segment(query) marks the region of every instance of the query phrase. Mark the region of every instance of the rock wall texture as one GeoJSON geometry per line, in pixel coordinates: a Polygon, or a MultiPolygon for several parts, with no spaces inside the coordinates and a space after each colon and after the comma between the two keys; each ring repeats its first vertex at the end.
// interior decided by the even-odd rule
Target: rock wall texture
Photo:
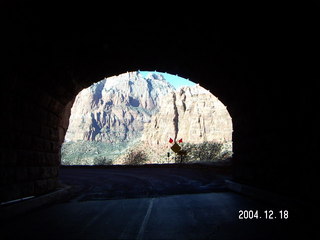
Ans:
{"type": "MultiPolygon", "coordinates": [[[[145,123],[144,130],[139,143],[129,149],[136,152],[144,151],[148,159],[147,163],[170,163],[174,162],[174,154],[169,148],[173,145],[167,141],[171,138],[175,141],[182,139],[183,143],[187,143],[197,144],[205,142],[222,143],[223,145],[222,152],[232,152],[232,119],[225,106],[212,94],[209,91],[198,85],[190,87],[183,87],[176,91],[170,93],[162,98],[160,102],[160,107],[158,112],[152,116],[150,123],[145,123]],[[171,157],[167,157],[168,151],[171,157]]],[[[124,156],[120,156],[113,162],[117,164],[123,164],[125,160],[124,156]]],[[[183,150],[183,144],[181,145],[183,150]]]]}
{"type": "Polygon", "coordinates": [[[212,142],[232,142],[232,120],[225,106],[212,94],[201,86],[197,85],[192,87],[182,87],[177,91],[170,93],[165,97],[163,97],[160,103],[160,111],[151,118],[151,122],[145,124],[145,129],[142,136],[142,141],[146,142],[151,145],[162,145],[168,143],[169,137],[177,141],[182,138],[184,142],[195,143],[200,143],[205,141],[212,142]]]}
{"type": "Polygon", "coordinates": [[[137,72],[129,72],[120,75],[104,79],[81,91],[77,96],[71,110],[71,114],[69,126],[65,139],[69,141],[85,140],[86,141],[100,141],[114,143],[132,140],[140,136],[143,130],[144,124],[150,122],[152,114],[158,110],[159,101],[161,97],[173,91],[174,87],[165,80],[161,74],[150,74],[144,78],[137,72]]]}
{"type": "Polygon", "coordinates": [[[126,148],[138,150],[142,147],[150,150],[146,152],[151,163],[159,163],[170,147],[168,143],[169,138],[176,140],[183,138],[183,142],[191,143],[214,142],[224,143],[225,150],[232,151],[232,120],[225,106],[212,94],[201,86],[183,87],[176,91],[164,78],[161,74],[151,73],[144,78],[139,72],[129,72],[102,80],[83,90],[78,94],[72,107],[69,127],[65,138],[68,143],[64,144],[62,150],[62,164],[67,165],[90,165],[107,163],[120,164],[124,163],[123,155],[126,148]],[[87,146],[91,146],[88,151],[87,146]]]}

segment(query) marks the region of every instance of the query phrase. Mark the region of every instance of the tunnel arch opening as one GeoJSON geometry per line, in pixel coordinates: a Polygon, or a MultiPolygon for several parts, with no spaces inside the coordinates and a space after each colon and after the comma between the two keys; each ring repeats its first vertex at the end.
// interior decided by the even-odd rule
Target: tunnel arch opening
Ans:
{"type": "Polygon", "coordinates": [[[185,78],[164,72],[138,70],[124,73],[103,79],[80,91],[76,97],[73,105],[68,106],[70,114],[69,122],[61,149],[62,165],[128,165],[145,164],[210,162],[229,163],[233,154],[232,134],[233,130],[232,119],[225,105],[207,89],[185,78]],[[179,150],[172,148],[174,144],[179,145],[179,150]]]}
{"type": "MultiPolygon", "coordinates": [[[[251,30],[252,24],[239,24],[250,28],[232,28],[235,32],[230,30],[229,25],[233,21],[222,21],[214,26],[212,21],[208,24],[197,23],[187,16],[188,21],[167,24],[160,29],[156,27],[147,28],[147,37],[131,37],[129,42],[127,36],[136,36],[137,30],[140,24],[132,25],[125,21],[121,24],[111,21],[98,28],[90,25],[89,29],[81,27],[74,32],[68,24],[62,36],[59,28],[53,29],[49,27],[35,29],[33,24],[22,21],[12,36],[10,30],[8,45],[5,55],[6,61],[2,96],[2,106],[4,110],[2,134],[1,173],[1,197],[12,199],[31,194],[38,194],[52,190],[57,186],[60,161],[60,147],[67,129],[69,113],[75,96],[82,89],[89,86],[96,80],[102,79],[105,74],[110,76],[141,67],[183,73],[191,79],[199,81],[203,87],[212,91],[226,104],[234,122],[233,146],[234,150],[233,163],[233,178],[266,185],[271,189],[275,187],[282,193],[287,186],[295,195],[297,191],[303,196],[313,198],[311,186],[307,190],[303,187],[309,185],[311,176],[315,176],[313,164],[301,164],[301,159],[313,159],[316,135],[306,131],[305,126],[310,126],[310,120],[304,116],[313,114],[313,99],[316,94],[313,82],[316,75],[305,61],[300,66],[299,59],[313,59],[303,57],[295,59],[289,48],[287,54],[283,54],[283,46],[270,38],[256,38],[256,32],[251,30]],[[298,131],[311,138],[297,142],[296,131],[298,125],[298,131]],[[297,174],[302,168],[304,173],[299,175],[299,186],[297,190],[297,174]],[[245,37],[241,39],[233,37],[235,33],[245,37]],[[292,104],[292,99],[298,98],[298,105],[292,104]],[[44,34],[30,34],[34,31],[40,33],[47,28],[44,34]],[[291,84],[295,77],[300,84],[291,84]],[[21,39],[21,30],[26,34],[21,39]],[[295,71],[288,71],[295,65],[295,71]],[[168,34],[160,34],[162,29],[168,34]],[[294,168],[288,172],[288,167],[294,168]]],[[[272,28],[258,28],[264,36],[266,29],[271,37],[278,33],[272,28]]],[[[153,21],[142,21],[151,26],[153,21]]],[[[290,34],[284,39],[292,40],[290,34]]],[[[311,126],[316,126],[315,121],[311,121],[311,126]]],[[[159,28],[163,21],[158,21],[159,28]]]]}

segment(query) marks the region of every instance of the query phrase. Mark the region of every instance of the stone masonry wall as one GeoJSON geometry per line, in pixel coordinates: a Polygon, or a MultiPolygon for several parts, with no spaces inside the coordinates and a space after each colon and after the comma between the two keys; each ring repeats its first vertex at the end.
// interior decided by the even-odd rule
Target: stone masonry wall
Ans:
{"type": "Polygon", "coordinates": [[[60,148],[67,128],[68,118],[72,102],[67,94],[62,98],[58,96],[54,96],[57,92],[52,91],[50,94],[47,89],[30,84],[23,83],[19,85],[12,85],[7,87],[7,92],[2,95],[1,101],[4,108],[4,115],[2,122],[6,128],[1,128],[1,149],[0,172],[0,198],[1,202],[24,197],[38,195],[49,192],[55,189],[59,186],[58,175],[60,163],[60,148]]]}

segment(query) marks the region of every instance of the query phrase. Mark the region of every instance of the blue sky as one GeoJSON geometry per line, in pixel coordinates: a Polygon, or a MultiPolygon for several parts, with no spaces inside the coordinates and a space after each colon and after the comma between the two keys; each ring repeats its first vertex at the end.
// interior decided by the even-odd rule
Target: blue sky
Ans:
{"type": "Polygon", "coordinates": [[[194,82],[190,81],[187,79],[172,74],[155,71],[140,71],[140,75],[141,73],[144,77],[150,73],[157,73],[163,75],[166,80],[170,83],[177,89],[182,86],[194,86],[195,84],[194,82]]]}

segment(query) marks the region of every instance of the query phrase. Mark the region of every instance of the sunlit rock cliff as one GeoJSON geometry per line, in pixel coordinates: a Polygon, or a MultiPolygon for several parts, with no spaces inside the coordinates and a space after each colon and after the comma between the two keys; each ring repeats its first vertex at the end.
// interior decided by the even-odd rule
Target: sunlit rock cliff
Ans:
{"type": "Polygon", "coordinates": [[[230,142],[232,139],[232,120],[226,108],[215,96],[205,89],[198,85],[190,87],[183,87],[178,90],[167,95],[160,100],[160,107],[159,112],[152,116],[150,123],[145,124],[145,129],[142,136],[142,140],[152,145],[157,145],[166,144],[169,138],[176,140],[183,139],[184,142],[195,143],[200,143],[205,141],[212,142],[230,142]]]}
{"type": "Polygon", "coordinates": [[[65,137],[66,141],[75,141],[79,140],[94,141],[100,141],[113,143],[131,140],[139,136],[143,130],[144,124],[150,122],[152,114],[158,111],[159,100],[163,96],[173,91],[174,87],[167,82],[160,74],[151,74],[146,77],[142,77],[138,72],[130,72],[105,79],[81,91],[77,96],[71,111],[69,127],[65,137]]]}
{"type": "Polygon", "coordinates": [[[129,150],[144,151],[147,155],[148,163],[160,163],[164,159],[172,144],[168,142],[171,137],[175,142],[182,138],[183,143],[197,144],[205,142],[224,144],[224,150],[232,151],[232,120],[225,106],[211,93],[198,85],[190,87],[182,87],[177,90],[159,73],[154,73],[144,76],[138,72],[130,72],[105,79],[81,91],[77,96],[71,110],[71,115],[68,128],[62,150],[62,164],[68,165],[121,164],[125,163],[125,157],[129,150]]]}

